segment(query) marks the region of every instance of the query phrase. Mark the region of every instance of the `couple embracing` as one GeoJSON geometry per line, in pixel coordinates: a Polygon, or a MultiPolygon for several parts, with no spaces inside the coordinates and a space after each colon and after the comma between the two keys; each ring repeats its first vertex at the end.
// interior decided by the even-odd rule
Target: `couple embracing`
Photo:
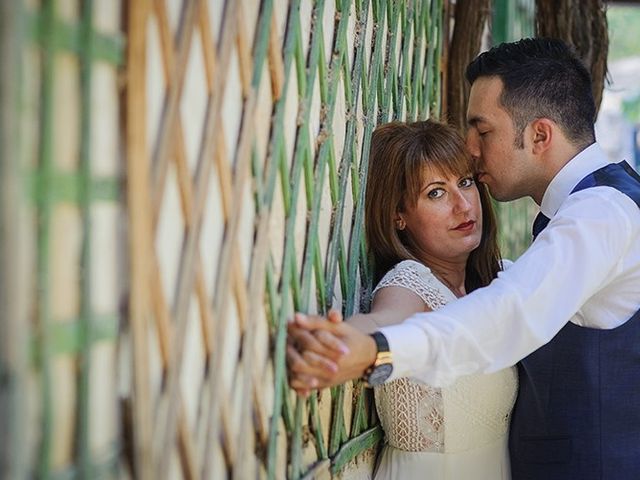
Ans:
{"type": "Polygon", "coordinates": [[[557,39],[527,39],[502,45],[480,55],[466,69],[471,86],[466,143],[454,130],[437,122],[393,123],[379,127],[373,134],[365,207],[366,236],[377,282],[370,314],[358,314],[343,323],[337,311],[325,318],[298,314],[289,327],[288,360],[291,386],[304,395],[310,390],[362,377],[373,389],[386,441],[377,463],[375,478],[496,479],[640,479],[640,178],[626,162],[609,163],[594,138],[595,109],[589,73],[573,51],[557,39]],[[541,208],[533,227],[534,242],[514,264],[501,261],[496,241],[496,223],[487,191],[499,202],[530,196],[541,208]]]}

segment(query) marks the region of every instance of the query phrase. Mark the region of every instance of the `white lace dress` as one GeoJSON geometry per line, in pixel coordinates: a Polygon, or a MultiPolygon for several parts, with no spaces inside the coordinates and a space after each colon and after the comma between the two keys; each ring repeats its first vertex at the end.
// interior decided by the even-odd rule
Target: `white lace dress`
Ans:
{"type": "MultiPolygon", "coordinates": [[[[488,375],[480,374],[463,377],[451,386],[444,388],[434,388],[420,382],[402,378],[375,388],[375,398],[378,414],[385,433],[385,444],[378,460],[374,475],[374,479],[495,480],[510,480],[510,470],[507,444],[510,415],[517,393],[517,370],[513,367],[488,375]]],[[[454,294],[423,265],[414,261],[402,261],[386,274],[373,292],[388,286],[404,287],[419,295],[428,307],[435,310],[455,299],[454,294]]]]}

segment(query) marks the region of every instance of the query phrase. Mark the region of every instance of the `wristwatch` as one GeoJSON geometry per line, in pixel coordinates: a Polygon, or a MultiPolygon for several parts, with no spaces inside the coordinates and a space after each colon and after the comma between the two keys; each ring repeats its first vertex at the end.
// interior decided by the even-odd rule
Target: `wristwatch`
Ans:
{"type": "Polygon", "coordinates": [[[380,385],[389,378],[393,370],[392,357],[386,337],[380,332],[377,331],[371,334],[376,344],[377,350],[376,358],[374,362],[365,372],[363,378],[368,387],[372,387],[380,385]]]}

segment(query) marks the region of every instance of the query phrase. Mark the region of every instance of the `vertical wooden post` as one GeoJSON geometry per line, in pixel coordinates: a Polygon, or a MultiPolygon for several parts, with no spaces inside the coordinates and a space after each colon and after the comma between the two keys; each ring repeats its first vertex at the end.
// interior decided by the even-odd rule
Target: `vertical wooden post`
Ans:
{"type": "Polygon", "coordinates": [[[19,111],[22,33],[22,14],[19,0],[0,2],[0,58],[6,67],[0,70],[0,306],[0,396],[0,478],[26,478],[26,445],[24,432],[27,423],[24,408],[26,371],[27,367],[26,328],[28,324],[26,313],[26,283],[23,246],[24,205],[18,166],[19,157],[18,132],[20,121],[19,111]]]}
{"type": "Polygon", "coordinates": [[[151,216],[149,184],[149,159],[146,134],[146,47],[147,22],[150,6],[149,0],[137,0],[128,3],[127,50],[127,60],[128,88],[126,94],[126,117],[127,193],[129,216],[129,241],[130,285],[129,318],[133,351],[133,382],[132,409],[134,449],[133,453],[134,477],[146,480],[154,478],[151,447],[152,443],[151,401],[149,387],[148,343],[150,308],[148,281],[150,276],[151,216]]]}
{"type": "Polygon", "coordinates": [[[464,76],[467,64],[480,52],[482,33],[487,18],[491,10],[491,0],[483,0],[475,2],[468,0],[458,0],[455,5],[455,25],[449,50],[447,100],[447,106],[448,120],[454,125],[461,129],[465,129],[467,101],[470,88],[464,76]]]}
{"type": "Polygon", "coordinates": [[[536,36],[559,38],[572,45],[589,70],[592,77],[592,89],[596,107],[596,116],[599,109],[606,78],[607,68],[607,58],[609,42],[606,15],[606,4],[601,0],[578,1],[572,0],[553,1],[545,0],[536,0],[536,36]]]}

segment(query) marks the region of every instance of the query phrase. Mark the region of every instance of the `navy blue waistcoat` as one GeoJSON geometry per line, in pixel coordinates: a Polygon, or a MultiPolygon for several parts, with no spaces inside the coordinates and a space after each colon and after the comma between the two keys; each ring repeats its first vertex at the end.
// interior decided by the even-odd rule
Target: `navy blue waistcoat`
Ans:
{"type": "MultiPolygon", "coordinates": [[[[519,394],[513,411],[509,441],[512,473],[513,480],[571,480],[610,479],[615,480],[640,479],[640,310],[624,324],[611,330],[592,329],[578,326],[570,322],[548,343],[521,361],[519,365],[519,394]]],[[[608,165],[584,178],[571,193],[596,186],[610,186],[629,196],[640,207],[640,176],[625,162],[608,165]]]]}

